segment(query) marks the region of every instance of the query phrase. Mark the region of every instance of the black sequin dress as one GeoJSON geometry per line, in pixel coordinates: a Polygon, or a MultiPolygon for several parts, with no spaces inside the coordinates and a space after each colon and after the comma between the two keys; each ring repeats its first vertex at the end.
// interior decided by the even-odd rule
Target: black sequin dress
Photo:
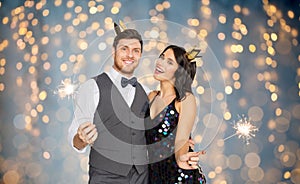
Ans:
{"type": "Polygon", "coordinates": [[[149,169],[149,184],[181,184],[204,184],[204,176],[199,173],[199,169],[190,170],[186,170],[179,168],[175,160],[174,147],[176,131],[177,123],[178,125],[179,114],[176,110],[175,105],[175,98],[166,108],[155,117],[152,120],[150,117],[148,122],[147,120],[146,131],[146,137],[148,146],[149,162],[150,160],[149,169]]]}

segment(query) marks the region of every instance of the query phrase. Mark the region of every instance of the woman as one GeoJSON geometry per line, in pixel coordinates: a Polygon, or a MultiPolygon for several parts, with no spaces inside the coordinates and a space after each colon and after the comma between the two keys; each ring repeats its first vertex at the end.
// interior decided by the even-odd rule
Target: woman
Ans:
{"type": "Polygon", "coordinates": [[[154,78],[160,82],[160,90],[151,92],[148,96],[150,103],[149,121],[146,124],[146,137],[147,141],[150,161],[149,168],[149,182],[157,184],[168,183],[205,183],[205,179],[201,172],[200,166],[197,168],[198,156],[205,152],[188,152],[190,151],[188,142],[195,119],[196,113],[196,104],[194,95],[192,93],[191,87],[196,71],[196,66],[195,62],[191,62],[195,57],[190,58],[188,53],[182,48],[174,45],[170,45],[164,49],[156,63],[154,74],[154,78]]]}

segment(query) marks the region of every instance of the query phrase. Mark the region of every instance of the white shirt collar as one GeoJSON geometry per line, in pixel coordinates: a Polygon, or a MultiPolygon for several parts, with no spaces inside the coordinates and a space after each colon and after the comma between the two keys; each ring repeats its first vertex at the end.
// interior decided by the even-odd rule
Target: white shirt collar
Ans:
{"type": "MultiPolygon", "coordinates": [[[[108,72],[108,73],[113,80],[116,81],[120,82],[122,77],[124,77],[128,79],[128,77],[127,77],[123,75],[115,69],[112,67],[108,72]]],[[[129,78],[131,78],[135,76],[133,76],[129,78]]]]}

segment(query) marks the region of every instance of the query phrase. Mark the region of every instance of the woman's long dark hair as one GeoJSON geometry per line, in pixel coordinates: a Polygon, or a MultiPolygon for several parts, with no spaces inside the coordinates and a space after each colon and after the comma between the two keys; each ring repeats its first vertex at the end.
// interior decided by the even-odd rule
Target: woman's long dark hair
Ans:
{"type": "Polygon", "coordinates": [[[176,94],[176,100],[180,101],[184,99],[186,96],[186,92],[192,93],[192,91],[191,86],[195,76],[196,72],[196,62],[192,62],[188,59],[186,50],[184,48],[174,45],[170,45],[165,48],[161,54],[162,55],[166,50],[171,49],[173,50],[176,61],[179,65],[178,68],[175,73],[175,82],[174,87],[176,94]]]}

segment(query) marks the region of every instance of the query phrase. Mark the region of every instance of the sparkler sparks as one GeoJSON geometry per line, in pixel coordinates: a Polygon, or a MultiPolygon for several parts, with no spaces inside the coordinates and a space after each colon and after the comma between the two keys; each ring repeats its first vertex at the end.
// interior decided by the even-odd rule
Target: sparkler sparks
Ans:
{"type": "Polygon", "coordinates": [[[248,118],[244,116],[242,116],[235,124],[234,122],[233,129],[237,130],[236,131],[235,134],[232,135],[224,139],[224,141],[236,135],[241,139],[248,145],[250,142],[250,138],[251,140],[254,136],[255,138],[255,132],[259,131],[258,130],[258,128],[254,125],[253,125],[252,121],[248,118]]]}
{"type": "Polygon", "coordinates": [[[58,86],[56,91],[54,91],[54,94],[58,94],[58,96],[62,99],[66,97],[68,97],[68,100],[71,96],[73,98],[76,92],[76,90],[78,86],[78,84],[76,83],[72,83],[71,79],[67,78],[68,79],[63,80],[59,86],[58,86]]]}

